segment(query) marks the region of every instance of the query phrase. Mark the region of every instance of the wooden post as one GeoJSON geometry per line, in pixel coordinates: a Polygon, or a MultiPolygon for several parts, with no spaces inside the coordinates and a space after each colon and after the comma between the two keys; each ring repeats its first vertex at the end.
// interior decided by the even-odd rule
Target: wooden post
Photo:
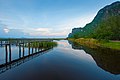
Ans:
{"type": "Polygon", "coordinates": [[[11,63],[11,45],[9,43],[9,60],[11,63]]]}
{"type": "Polygon", "coordinates": [[[21,58],[21,46],[19,42],[19,58],[21,58]]]}
{"type": "Polygon", "coordinates": [[[5,49],[6,55],[5,60],[7,65],[8,59],[8,55],[7,44],[5,44],[5,49]]]}
{"type": "Polygon", "coordinates": [[[32,51],[33,54],[33,45],[31,41],[32,51]]]}
{"type": "Polygon", "coordinates": [[[43,48],[43,43],[41,43],[41,52],[43,48]]]}
{"type": "Polygon", "coordinates": [[[37,42],[35,42],[35,54],[37,51],[37,42]]]}
{"type": "Polygon", "coordinates": [[[38,43],[38,51],[40,51],[40,43],[38,43]]]}
{"type": "Polygon", "coordinates": [[[23,58],[24,56],[24,42],[23,44],[23,58]]]}
{"type": "Polygon", "coordinates": [[[39,53],[39,41],[37,44],[37,50],[39,53]]]}
{"type": "Polygon", "coordinates": [[[30,41],[28,44],[28,53],[30,56],[30,41]]]}

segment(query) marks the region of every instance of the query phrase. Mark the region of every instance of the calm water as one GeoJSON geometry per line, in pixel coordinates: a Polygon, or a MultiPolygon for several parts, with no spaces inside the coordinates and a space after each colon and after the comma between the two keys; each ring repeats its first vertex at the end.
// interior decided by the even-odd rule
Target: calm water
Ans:
{"type": "MultiPolygon", "coordinates": [[[[68,41],[63,40],[61,41],[56,41],[58,42],[58,46],[49,51],[42,53],[42,55],[40,54],[35,57],[27,59],[27,61],[22,61],[22,63],[12,68],[7,68],[9,69],[4,72],[1,72],[0,76],[0,80],[120,80],[120,52],[118,51],[114,51],[103,49],[92,49],[80,46],[81,45],[73,44],[69,44],[68,41]]],[[[18,49],[15,45],[13,48],[12,46],[12,59],[16,59],[18,56],[18,49]]],[[[4,51],[4,50],[1,46],[0,48],[0,62],[1,64],[5,62],[4,56],[5,58],[4,51]]],[[[27,51],[25,54],[27,55],[27,51]]]]}

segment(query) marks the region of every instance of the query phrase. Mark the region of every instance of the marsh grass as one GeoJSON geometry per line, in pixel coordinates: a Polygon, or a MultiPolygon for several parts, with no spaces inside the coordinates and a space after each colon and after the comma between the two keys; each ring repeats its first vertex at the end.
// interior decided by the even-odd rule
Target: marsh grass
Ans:
{"type": "Polygon", "coordinates": [[[40,48],[47,48],[56,47],[57,46],[57,42],[42,41],[41,42],[35,41],[37,42],[33,42],[29,44],[25,45],[25,47],[40,48]]]}
{"type": "Polygon", "coordinates": [[[110,48],[120,50],[120,42],[116,42],[110,41],[111,42],[102,43],[101,46],[110,48]]]}
{"type": "Polygon", "coordinates": [[[116,50],[120,50],[120,41],[114,42],[116,41],[103,40],[99,40],[91,38],[81,38],[77,39],[67,39],[69,40],[77,43],[83,45],[93,48],[101,47],[115,49],[116,50]]]}

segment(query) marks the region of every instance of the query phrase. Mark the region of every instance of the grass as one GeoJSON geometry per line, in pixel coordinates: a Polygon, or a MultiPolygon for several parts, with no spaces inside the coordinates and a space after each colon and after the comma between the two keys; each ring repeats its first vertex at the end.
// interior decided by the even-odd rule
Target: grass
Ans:
{"type": "Polygon", "coordinates": [[[119,42],[109,41],[111,42],[101,43],[101,46],[114,49],[120,50],[120,42],[119,42]]]}
{"type": "MultiPolygon", "coordinates": [[[[37,42],[32,42],[30,45],[31,46],[29,47],[38,48],[48,48],[57,46],[57,43],[55,42],[43,41],[39,42],[35,41],[37,42]]],[[[30,44],[26,44],[28,45],[25,45],[25,47],[28,47],[29,45],[30,44]]]]}
{"type": "Polygon", "coordinates": [[[93,48],[97,48],[99,46],[100,47],[109,48],[117,50],[120,50],[120,41],[109,41],[101,40],[101,41],[91,38],[80,38],[78,39],[67,39],[69,40],[77,43],[83,45],[93,48]]]}

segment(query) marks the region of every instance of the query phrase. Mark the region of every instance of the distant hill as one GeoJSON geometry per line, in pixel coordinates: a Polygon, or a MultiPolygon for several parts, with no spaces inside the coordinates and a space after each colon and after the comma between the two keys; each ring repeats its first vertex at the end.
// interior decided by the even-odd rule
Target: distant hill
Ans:
{"type": "Polygon", "coordinates": [[[84,28],[76,28],[72,29],[72,34],[71,32],[68,36],[68,38],[81,38],[90,37],[98,39],[107,39],[116,40],[120,40],[120,1],[116,1],[118,2],[115,2],[110,5],[105,6],[105,7],[100,10],[99,11],[91,23],[87,24],[86,25],[84,28]]]}

